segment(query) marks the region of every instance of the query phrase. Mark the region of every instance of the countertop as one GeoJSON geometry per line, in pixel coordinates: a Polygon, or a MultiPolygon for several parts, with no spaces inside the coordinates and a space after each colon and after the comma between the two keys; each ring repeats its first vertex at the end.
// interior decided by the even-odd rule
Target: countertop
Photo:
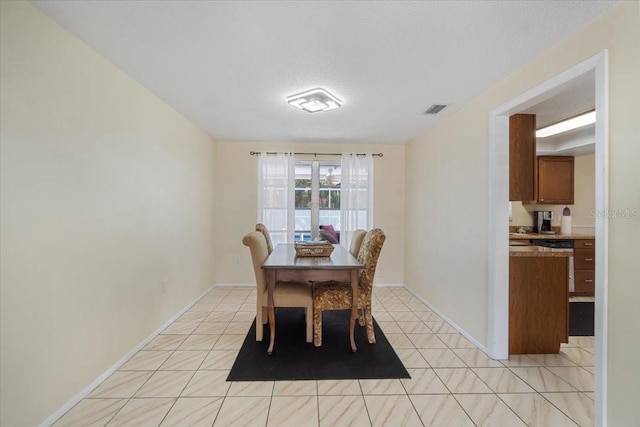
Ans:
{"type": "Polygon", "coordinates": [[[509,256],[524,256],[547,257],[569,257],[573,255],[573,249],[555,248],[544,247],[538,246],[509,246],[509,256]]]}
{"type": "Polygon", "coordinates": [[[541,239],[569,239],[573,240],[588,239],[595,239],[595,235],[581,234],[562,234],[558,233],[554,234],[523,233],[522,233],[509,233],[509,240],[518,240],[541,239]]]}

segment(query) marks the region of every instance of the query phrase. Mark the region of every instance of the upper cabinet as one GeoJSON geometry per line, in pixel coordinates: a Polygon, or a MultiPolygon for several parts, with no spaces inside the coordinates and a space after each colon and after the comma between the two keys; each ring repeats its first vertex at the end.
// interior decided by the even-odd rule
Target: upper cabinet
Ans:
{"type": "Polygon", "coordinates": [[[574,204],[574,156],[536,156],[536,116],[532,114],[517,114],[510,116],[509,139],[509,201],[521,201],[525,204],[574,204]]]}
{"type": "Polygon", "coordinates": [[[536,199],[537,203],[546,204],[574,204],[574,157],[570,156],[541,156],[537,158],[537,195],[536,199]]]}
{"type": "Polygon", "coordinates": [[[536,142],[535,138],[536,122],[536,117],[532,114],[518,114],[510,116],[509,137],[509,201],[527,201],[535,199],[536,171],[536,142]]]}

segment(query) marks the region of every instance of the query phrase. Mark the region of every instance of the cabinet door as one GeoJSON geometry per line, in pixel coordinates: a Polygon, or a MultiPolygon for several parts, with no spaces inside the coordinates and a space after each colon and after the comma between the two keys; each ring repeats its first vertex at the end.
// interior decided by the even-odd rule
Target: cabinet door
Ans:
{"type": "Polygon", "coordinates": [[[548,204],[574,204],[574,158],[571,156],[540,156],[538,159],[537,182],[537,199],[539,203],[548,204]]]}
{"type": "Polygon", "coordinates": [[[574,277],[575,275],[574,287],[575,285],[575,294],[579,293],[582,295],[589,295],[593,296],[595,289],[595,271],[591,270],[575,270],[574,277]]]}
{"type": "Polygon", "coordinates": [[[595,270],[595,249],[574,249],[574,254],[575,270],[595,270]]]}
{"type": "Polygon", "coordinates": [[[510,177],[509,196],[509,201],[527,201],[534,200],[535,196],[534,189],[535,185],[536,151],[535,131],[536,123],[535,115],[527,114],[518,114],[510,116],[509,139],[509,173],[510,177]]]}

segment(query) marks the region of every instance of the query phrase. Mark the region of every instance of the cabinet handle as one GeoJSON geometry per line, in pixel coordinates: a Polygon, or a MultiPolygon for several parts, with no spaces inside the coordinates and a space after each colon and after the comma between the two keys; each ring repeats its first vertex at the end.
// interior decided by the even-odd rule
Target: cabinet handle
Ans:
{"type": "Polygon", "coordinates": [[[585,261],[590,262],[594,261],[593,260],[592,258],[585,258],[585,261]]]}
{"type": "Polygon", "coordinates": [[[593,283],[593,280],[591,279],[585,279],[584,282],[587,283],[593,283]]]}
{"type": "Polygon", "coordinates": [[[588,242],[590,243],[585,242],[584,245],[585,246],[593,246],[593,243],[588,242]]]}

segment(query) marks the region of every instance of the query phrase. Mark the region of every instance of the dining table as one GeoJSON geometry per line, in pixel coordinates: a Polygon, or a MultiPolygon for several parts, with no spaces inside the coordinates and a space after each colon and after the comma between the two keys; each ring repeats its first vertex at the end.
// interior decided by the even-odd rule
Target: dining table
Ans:
{"type": "Polygon", "coordinates": [[[271,355],[273,351],[275,340],[275,312],[273,294],[278,281],[326,282],[330,281],[343,282],[350,282],[352,290],[352,304],[349,328],[349,334],[352,351],[357,352],[354,336],[355,324],[358,317],[358,300],[359,296],[358,271],[365,267],[345,248],[338,244],[334,244],[334,249],[330,256],[297,256],[294,244],[278,244],[265,260],[262,266],[267,275],[268,307],[268,319],[270,327],[270,341],[266,354],[271,355]]]}

